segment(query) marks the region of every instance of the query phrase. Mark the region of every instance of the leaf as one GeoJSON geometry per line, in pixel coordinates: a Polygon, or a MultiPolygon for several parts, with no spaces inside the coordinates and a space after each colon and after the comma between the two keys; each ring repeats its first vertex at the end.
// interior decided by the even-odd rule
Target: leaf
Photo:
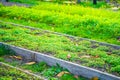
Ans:
{"type": "Polygon", "coordinates": [[[92,57],[94,58],[99,58],[99,56],[97,55],[95,56],[92,57]]]}
{"type": "Polygon", "coordinates": [[[74,76],[77,80],[79,78],[78,75],[74,75],[74,76]]]}
{"type": "Polygon", "coordinates": [[[81,56],[81,58],[90,58],[90,56],[88,55],[85,55],[81,56]]]}
{"type": "Polygon", "coordinates": [[[57,77],[61,77],[65,74],[69,74],[69,72],[65,71],[60,72],[58,75],[57,73],[57,77]]]}
{"type": "Polygon", "coordinates": [[[25,64],[29,65],[32,65],[36,63],[37,62],[29,62],[25,64]]]}
{"type": "Polygon", "coordinates": [[[10,58],[14,58],[20,60],[22,60],[22,57],[20,56],[10,56],[10,58]]]}
{"type": "Polygon", "coordinates": [[[69,55],[68,53],[67,58],[70,59],[71,57],[70,53],[69,55]]]}
{"type": "Polygon", "coordinates": [[[93,76],[91,80],[99,80],[99,79],[96,75],[94,78],[93,76]]]}

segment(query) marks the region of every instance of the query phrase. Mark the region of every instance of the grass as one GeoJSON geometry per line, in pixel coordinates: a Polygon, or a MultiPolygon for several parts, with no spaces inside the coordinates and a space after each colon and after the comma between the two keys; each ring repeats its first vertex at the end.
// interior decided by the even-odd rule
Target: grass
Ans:
{"type": "Polygon", "coordinates": [[[54,34],[50,33],[47,33],[41,30],[31,30],[26,28],[11,26],[12,25],[7,25],[3,23],[1,23],[0,26],[0,32],[2,32],[2,34],[0,34],[0,41],[3,42],[14,45],[28,49],[30,49],[36,51],[41,52],[48,55],[52,55],[52,56],[66,60],[77,63],[83,65],[91,67],[96,69],[101,70],[101,69],[108,72],[108,73],[112,73],[117,72],[117,75],[120,75],[118,72],[119,70],[116,69],[116,67],[118,68],[120,64],[120,58],[119,53],[120,55],[120,50],[117,50],[111,47],[103,46],[100,45],[96,43],[92,43],[88,41],[84,40],[79,41],[79,38],[73,39],[67,37],[54,34]],[[10,28],[7,27],[10,26],[10,28]]]}
{"type": "Polygon", "coordinates": [[[36,5],[41,1],[37,0],[9,0],[9,2],[14,2],[27,4],[34,5],[36,5]]]}
{"type": "Polygon", "coordinates": [[[22,68],[26,69],[26,70],[30,70],[33,71],[34,73],[38,73],[41,74],[43,76],[49,79],[49,80],[66,80],[66,79],[71,79],[71,80],[86,80],[85,78],[82,77],[79,77],[78,79],[75,78],[73,74],[69,73],[69,71],[61,67],[58,64],[57,66],[52,66],[52,67],[49,66],[45,62],[40,62],[41,63],[33,64],[33,65],[25,65],[26,64],[20,66],[22,68]],[[57,77],[58,74],[59,74],[60,72],[65,71],[68,72],[69,74],[64,74],[64,75],[62,75],[61,77],[57,77]],[[64,76],[67,75],[67,76],[64,76]],[[69,76],[69,77],[66,77],[69,76]]]}
{"type": "Polygon", "coordinates": [[[20,23],[22,23],[18,21],[22,21],[24,23],[22,24],[27,24],[38,27],[39,28],[50,30],[54,31],[68,34],[81,37],[92,39],[96,40],[110,43],[115,44],[120,44],[119,40],[117,39],[120,35],[120,31],[119,30],[120,26],[119,19],[120,16],[119,11],[117,12],[101,9],[97,9],[75,5],[70,6],[70,5],[51,4],[46,3],[46,4],[41,3],[41,5],[38,5],[31,8],[19,7],[15,6],[11,7],[1,7],[0,10],[0,14],[1,18],[13,19],[12,20],[12,21],[20,23]],[[18,11],[19,9],[19,13],[18,11]],[[57,7],[59,8],[56,8],[57,7]]]}
{"type": "Polygon", "coordinates": [[[29,79],[36,80],[41,80],[43,79],[38,79],[38,78],[27,74],[23,72],[13,68],[0,64],[0,80],[17,80],[15,79],[20,80],[24,80],[22,79],[27,80],[31,80],[29,79]]]}

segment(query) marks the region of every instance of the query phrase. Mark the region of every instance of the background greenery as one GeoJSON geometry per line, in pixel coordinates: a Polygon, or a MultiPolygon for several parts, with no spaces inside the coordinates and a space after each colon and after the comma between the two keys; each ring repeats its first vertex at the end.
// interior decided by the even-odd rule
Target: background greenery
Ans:
{"type": "Polygon", "coordinates": [[[119,24],[120,18],[120,12],[115,12],[108,10],[101,9],[97,9],[75,5],[64,5],[49,3],[41,3],[41,5],[34,6],[30,8],[13,6],[9,7],[0,6],[0,14],[1,18],[5,18],[15,20],[21,24],[26,23],[29,25],[35,26],[39,28],[60,32],[76,36],[92,39],[105,42],[116,44],[120,45],[120,41],[118,39],[119,35],[120,37],[120,32],[119,27],[120,29],[120,22],[119,24]],[[23,20],[23,23],[22,23],[18,21],[23,20]],[[37,25],[38,24],[40,25],[37,25]]]}

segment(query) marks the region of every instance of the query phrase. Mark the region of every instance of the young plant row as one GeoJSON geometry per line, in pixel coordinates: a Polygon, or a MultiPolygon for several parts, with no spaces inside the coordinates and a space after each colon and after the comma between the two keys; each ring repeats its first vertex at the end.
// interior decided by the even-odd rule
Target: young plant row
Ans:
{"type": "Polygon", "coordinates": [[[17,46],[32,50],[44,53],[44,54],[51,55],[55,57],[70,61],[83,65],[91,67],[102,71],[106,71],[109,73],[116,74],[114,75],[120,76],[119,69],[120,71],[120,50],[113,49],[112,47],[102,46],[96,43],[92,43],[88,41],[84,40],[81,40],[81,41],[77,38],[75,39],[50,33],[47,33],[43,31],[39,30],[32,30],[25,28],[16,26],[8,25],[7,25],[3,23],[1,24],[0,25],[0,41],[3,42],[17,46]]]}
{"type": "MultiPolygon", "coordinates": [[[[77,13],[79,12],[81,14],[76,14],[76,10],[72,9],[72,7],[69,8],[65,7],[65,9],[68,9],[64,11],[70,11],[70,8],[75,12],[75,14],[70,14],[66,12],[62,11],[64,12],[45,10],[39,10],[41,9],[36,10],[36,8],[29,8],[13,6],[14,7],[1,7],[0,10],[0,16],[5,18],[5,17],[18,20],[24,20],[30,22],[34,22],[43,23],[47,26],[41,27],[40,25],[40,28],[51,30],[64,33],[73,35],[88,38],[95,39],[101,41],[103,41],[116,44],[120,44],[118,38],[120,36],[120,32],[119,27],[120,27],[119,18],[119,13],[115,12],[108,11],[102,10],[104,11],[95,10],[93,8],[87,9],[81,7],[81,8],[77,13]],[[108,14],[108,15],[102,12],[106,11],[105,12],[109,13],[108,14]],[[96,12],[96,15],[94,15],[95,13],[93,12],[96,12]]],[[[63,6],[62,8],[64,8],[63,6]]],[[[73,7],[74,8],[74,5],[73,7]]]]}

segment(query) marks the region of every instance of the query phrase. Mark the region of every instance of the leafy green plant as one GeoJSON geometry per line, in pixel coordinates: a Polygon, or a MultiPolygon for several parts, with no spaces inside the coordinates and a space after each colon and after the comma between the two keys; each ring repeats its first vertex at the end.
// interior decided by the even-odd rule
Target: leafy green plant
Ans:
{"type": "Polygon", "coordinates": [[[42,74],[47,77],[52,77],[50,76],[54,77],[55,76],[62,71],[69,71],[65,69],[58,64],[57,65],[45,70],[42,74]]]}
{"type": "Polygon", "coordinates": [[[41,62],[36,64],[30,65],[24,65],[23,68],[31,70],[34,72],[41,72],[49,67],[47,65],[45,62],[41,62]]]}
{"type": "Polygon", "coordinates": [[[112,66],[111,71],[120,73],[120,65],[119,65],[115,67],[113,67],[112,66]]]}
{"type": "Polygon", "coordinates": [[[104,51],[109,51],[111,49],[108,47],[104,46],[100,46],[96,48],[99,50],[104,51]]]}
{"type": "Polygon", "coordinates": [[[9,36],[5,36],[1,39],[6,42],[15,41],[17,39],[15,37],[9,36]]]}
{"type": "Polygon", "coordinates": [[[1,45],[0,46],[0,56],[8,54],[9,51],[6,51],[6,50],[5,46],[1,45]]]}
{"type": "Polygon", "coordinates": [[[7,33],[3,30],[0,30],[0,34],[1,36],[6,34],[7,33]]]}
{"type": "Polygon", "coordinates": [[[13,28],[10,26],[12,25],[7,25],[3,23],[0,25],[0,28],[9,29],[13,28]]]}
{"type": "Polygon", "coordinates": [[[1,57],[0,58],[0,62],[4,62],[5,59],[1,57]]]}
{"type": "Polygon", "coordinates": [[[60,80],[84,80],[84,77],[83,79],[81,78],[76,78],[71,74],[64,74],[61,78],[60,76],[60,80]]]}

